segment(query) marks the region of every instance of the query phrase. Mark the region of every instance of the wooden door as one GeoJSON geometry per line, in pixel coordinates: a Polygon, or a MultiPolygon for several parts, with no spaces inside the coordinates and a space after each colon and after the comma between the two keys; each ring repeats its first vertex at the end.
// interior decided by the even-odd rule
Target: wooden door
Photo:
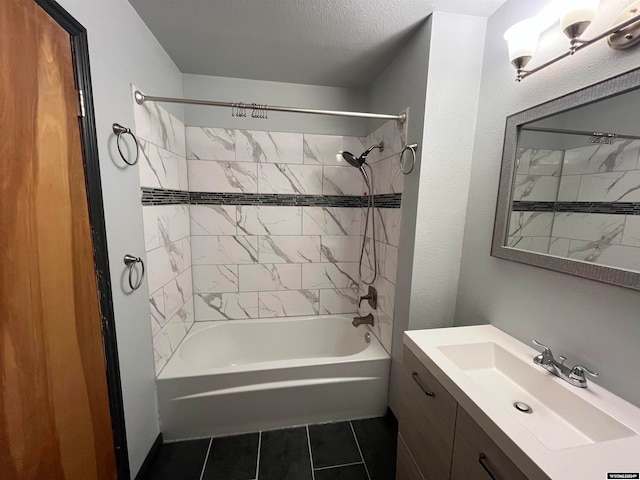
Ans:
{"type": "Polygon", "coordinates": [[[116,479],[116,471],[101,327],[101,315],[90,224],[78,116],[78,102],[69,34],[32,0],[0,0],[0,394],[0,479],[21,479],[71,480],[116,479]]]}

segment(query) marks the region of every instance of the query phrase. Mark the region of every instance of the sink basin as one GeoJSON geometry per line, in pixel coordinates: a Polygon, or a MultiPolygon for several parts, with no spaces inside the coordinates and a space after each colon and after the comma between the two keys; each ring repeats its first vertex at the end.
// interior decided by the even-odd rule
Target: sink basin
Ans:
{"type": "Polygon", "coordinates": [[[604,479],[611,472],[639,472],[640,465],[640,409],[591,381],[586,388],[576,388],[532,362],[538,351],[491,325],[471,326],[405,331],[403,343],[430,371],[459,404],[485,431],[492,439],[518,466],[527,477],[533,480],[566,479],[604,479]],[[514,406],[514,402],[522,402],[521,408],[530,407],[532,413],[525,413],[514,406]]]}
{"type": "Polygon", "coordinates": [[[545,370],[512,354],[494,342],[480,342],[436,347],[439,351],[467,375],[495,401],[545,445],[550,449],[557,450],[634,436],[635,432],[559,383],[545,370]],[[532,408],[531,413],[525,413],[515,408],[513,402],[522,402],[532,408]]]}

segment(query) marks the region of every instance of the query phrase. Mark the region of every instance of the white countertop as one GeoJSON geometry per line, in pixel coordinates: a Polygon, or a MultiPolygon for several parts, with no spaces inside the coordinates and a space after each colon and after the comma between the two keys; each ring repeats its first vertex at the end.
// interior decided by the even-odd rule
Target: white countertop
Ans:
{"type": "Polygon", "coordinates": [[[523,414],[499,402],[477,381],[460,368],[438,348],[444,346],[488,342],[495,343],[519,359],[529,363],[539,352],[490,325],[406,331],[403,342],[409,349],[449,391],[460,405],[483,427],[492,438],[521,468],[529,478],[543,478],[542,472],[551,479],[566,480],[606,480],[608,473],[640,473],[640,409],[589,381],[588,388],[578,388],[536,366],[547,376],[540,381],[556,382],[595,407],[604,412],[636,433],[628,437],[565,448],[550,449],[524,425],[518,417],[523,414]]]}

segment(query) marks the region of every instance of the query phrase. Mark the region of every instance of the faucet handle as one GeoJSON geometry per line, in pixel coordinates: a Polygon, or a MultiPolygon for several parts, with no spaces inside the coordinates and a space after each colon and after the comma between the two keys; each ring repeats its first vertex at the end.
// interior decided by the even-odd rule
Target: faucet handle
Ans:
{"type": "Polygon", "coordinates": [[[552,357],[552,353],[549,347],[543,344],[535,339],[533,339],[533,343],[543,348],[544,349],[543,352],[544,355],[547,355],[552,357]]]}
{"type": "Polygon", "coordinates": [[[579,378],[584,379],[584,373],[586,373],[594,377],[598,377],[598,373],[587,368],[582,365],[577,365],[572,368],[570,376],[573,378],[579,378]]]}

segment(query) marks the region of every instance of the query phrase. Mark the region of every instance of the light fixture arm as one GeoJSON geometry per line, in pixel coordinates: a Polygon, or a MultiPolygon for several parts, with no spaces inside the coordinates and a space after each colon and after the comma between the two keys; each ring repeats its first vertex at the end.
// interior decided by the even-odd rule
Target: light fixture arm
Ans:
{"type": "Polygon", "coordinates": [[[640,13],[639,13],[619,23],[591,39],[586,39],[575,38],[571,39],[571,44],[569,50],[538,66],[532,69],[526,70],[522,68],[517,68],[517,72],[516,81],[520,82],[523,79],[533,74],[550,66],[563,59],[572,55],[578,51],[583,49],[614,34],[619,33],[627,27],[640,21],[640,13]]]}

